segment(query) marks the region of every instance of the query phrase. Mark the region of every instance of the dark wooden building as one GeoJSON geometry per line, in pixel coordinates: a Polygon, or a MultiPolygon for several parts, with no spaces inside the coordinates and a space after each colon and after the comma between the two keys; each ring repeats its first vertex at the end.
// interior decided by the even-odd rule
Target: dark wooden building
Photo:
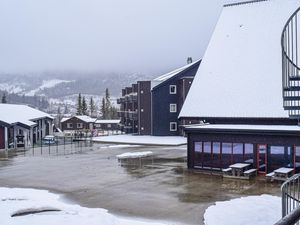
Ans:
{"type": "MultiPolygon", "coordinates": [[[[129,87],[122,89],[122,97],[117,100],[117,103],[120,104],[120,110],[119,115],[121,118],[121,129],[126,133],[133,133],[141,135],[169,136],[182,134],[182,128],[181,124],[178,120],[178,116],[194,78],[200,63],[200,60],[189,64],[161,76],[151,81],[139,81],[129,87]]],[[[186,123],[186,121],[182,121],[182,123],[186,123]]]]}
{"type": "Polygon", "coordinates": [[[120,108],[119,115],[121,119],[120,123],[120,127],[123,132],[127,133],[131,133],[143,135],[151,135],[151,81],[139,81],[133,84],[129,87],[122,89],[122,94],[121,98],[117,99],[117,103],[120,104],[120,108]]]}
{"type": "Polygon", "coordinates": [[[152,85],[151,97],[152,101],[152,135],[159,136],[164,136],[181,135],[181,128],[180,124],[178,120],[178,116],[187,95],[191,86],[195,75],[197,71],[201,61],[199,60],[183,67],[161,76],[153,80],[152,85]]]}
{"type": "Polygon", "coordinates": [[[94,129],[95,129],[99,131],[115,131],[119,130],[120,126],[119,125],[120,121],[119,119],[117,120],[99,120],[99,119],[95,121],[94,125],[94,129]]]}
{"type": "Polygon", "coordinates": [[[92,118],[88,116],[72,116],[74,117],[67,118],[63,118],[61,121],[61,127],[62,131],[92,131],[94,128],[94,124],[96,120],[95,118],[92,118]]]}
{"type": "MultiPolygon", "coordinates": [[[[194,169],[215,170],[219,171],[234,163],[249,163],[263,175],[281,167],[294,168],[294,172],[300,172],[300,128],[298,124],[299,102],[300,90],[293,81],[300,80],[300,71],[296,67],[291,70],[292,64],[284,65],[293,58],[286,55],[289,51],[284,49],[289,43],[279,44],[284,40],[285,25],[290,17],[299,6],[290,2],[256,1],[225,5],[200,67],[196,75],[191,88],[179,116],[181,120],[188,119],[199,125],[186,126],[185,130],[188,138],[188,167],[194,169]],[[289,79],[288,71],[293,71],[293,77],[289,79]],[[232,16],[236,16],[237,20],[232,20],[232,16]]],[[[293,51],[300,53],[299,49],[293,51]]]]}

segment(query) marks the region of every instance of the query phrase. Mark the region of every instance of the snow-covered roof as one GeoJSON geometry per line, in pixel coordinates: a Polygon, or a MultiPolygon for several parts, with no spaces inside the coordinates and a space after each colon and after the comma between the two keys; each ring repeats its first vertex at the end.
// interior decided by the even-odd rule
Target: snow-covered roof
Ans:
{"type": "Polygon", "coordinates": [[[95,123],[104,124],[116,124],[120,123],[120,119],[115,119],[117,120],[96,120],[95,123]]]}
{"type": "Polygon", "coordinates": [[[209,44],[179,116],[180,117],[231,117],[272,118],[287,118],[289,113],[283,110],[282,89],[281,48],[280,39],[283,28],[288,19],[291,15],[300,5],[300,0],[271,0],[224,7],[209,44]]]}
{"type": "Polygon", "coordinates": [[[158,77],[152,80],[152,88],[165,81],[177,75],[183,71],[187,69],[200,62],[202,60],[198,60],[196,61],[191,63],[176,69],[172,71],[158,77]]]}
{"type": "Polygon", "coordinates": [[[293,131],[300,132],[300,126],[294,125],[259,125],[239,124],[210,124],[202,125],[204,124],[200,125],[195,125],[185,126],[189,129],[206,130],[253,130],[260,131],[258,130],[271,131],[293,131]]]}
{"type": "Polygon", "coordinates": [[[69,117],[66,117],[62,118],[60,122],[61,122],[61,123],[66,121],[70,119],[69,117]]]}
{"type": "Polygon", "coordinates": [[[84,115],[75,115],[77,116],[69,117],[70,118],[65,117],[61,119],[61,122],[64,122],[74,117],[75,117],[87,123],[93,123],[97,120],[94,118],[92,118],[88,116],[84,115]]]}
{"type": "Polygon", "coordinates": [[[88,123],[92,123],[96,121],[96,119],[95,118],[91,118],[91,117],[84,115],[80,115],[82,116],[76,116],[77,118],[88,123]]]}
{"type": "Polygon", "coordinates": [[[26,105],[8,104],[0,104],[0,121],[1,121],[8,124],[14,124],[21,123],[28,126],[32,126],[37,124],[33,122],[34,120],[47,117],[53,119],[50,115],[39,110],[30,107],[26,105]]]}

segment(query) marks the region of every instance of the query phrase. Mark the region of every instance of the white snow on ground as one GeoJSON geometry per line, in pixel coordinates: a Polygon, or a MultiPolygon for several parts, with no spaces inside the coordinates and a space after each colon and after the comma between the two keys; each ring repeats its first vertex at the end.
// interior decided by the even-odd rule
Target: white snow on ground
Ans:
{"type": "Polygon", "coordinates": [[[128,152],[115,156],[119,159],[137,158],[147,157],[148,156],[152,156],[153,154],[153,152],[151,151],[145,151],[143,152],[128,152]]]}
{"type": "Polygon", "coordinates": [[[50,80],[44,80],[42,85],[39,87],[26,93],[27,96],[34,96],[38,91],[43,90],[46,88],[50,88],[54,87],[59,84],[61,83],[65,83],[74,82],[72,81],[56,79],[52,79],[50,80]]]}
{"type": "Polygon", "coordinates": [[[174,146],[183,145],[187,143],[187,139],[185,137],[179,136],[153,136],[125,135],[112,135],[110,136],[105,136],[97,137],[93,138],[93,141],[98,142],[106,143],[127,144],[150,145],[167,145],[174,146]]]}
{"type": "Polygon", "coordinates": [[[279,197],[268,195],[262,195],[260,196],[251,196],[239,198],[228,201],[220,202],[216,202],[216,204],[207,208],[204,215],[204,219],[205,225],[255,225],[260,225],[273,224],[278,221],[281,217],[281,198],[279,197]]]}
{"type": "Polygon", "coordinates": [[[102,148],[133,148],[140,147],[140,145],[131,145],[125,144],[127,145],[123,144],[124,145],[120,144],[116,144],[118,145],[112,145],[101,147],[102,148]]]}
{"type": "Polygon", "coordinates": [[[61,225],[65,224],[76,225],[146,225],[163,225],[163,223],[157,222],[144,221],[136,219],[122,218],[109,214],[107,210],[99,208],[87,208],[76,205],[68,204],[61,201],[59,195],[43,190],[12,188],[0,188],[0,224],[11,225],[61,225]],[[46,208],[62,210],[58,212],[46,212],[15,217],[11,217],[12,214],[22,211],[28,211],[28,209],[33,209],[37,210],[46,208]]]}

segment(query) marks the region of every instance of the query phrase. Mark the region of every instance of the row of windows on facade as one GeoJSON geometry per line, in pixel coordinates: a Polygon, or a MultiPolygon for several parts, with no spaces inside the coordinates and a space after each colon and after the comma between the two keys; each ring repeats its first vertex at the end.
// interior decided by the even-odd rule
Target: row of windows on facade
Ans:
{"type": "MultiPolygon", "coordinates": [[[[176,114],[177,110],[177,104],[170,104],[170,112],[175,112],[176,114]]],[[[141,112],[144,112],[144,109],[141,109],[141,112]]],[[[130,111],[130,110],[129,109],[129,111],[130,111]]]]}
{"type": "MultiPolygon", "coordinates": [[[[76,126],[76,128],[83,128],[83,124],[81,123],[77,123],[76,126]]],[[[67,128],[73,128],[73,123],[67,123],[67,128]]],[[[96,129],[97,128],[101,128],[101,124],[95,124],[96,129]]],[[[111,124],[107,124],[107,128],[111,128],[111,124]]]]}
{"type": "MultiPolygon", "coordinates": [[[[170,131],[177,131],[177,122],[170,122],[170,131]]],[[[141,130],[144,130],[144,127],[141,127],[141,130]]]]}
{"type": "MultiPolygon", "coordinates": [[[[176,94],[177,93],[177,89],[176,85],[170,85],[169,88],[169,93],[172,94],[176,94]]],[[[142,94],[145,92],[142,90],[139,92],[142,94]]]]}

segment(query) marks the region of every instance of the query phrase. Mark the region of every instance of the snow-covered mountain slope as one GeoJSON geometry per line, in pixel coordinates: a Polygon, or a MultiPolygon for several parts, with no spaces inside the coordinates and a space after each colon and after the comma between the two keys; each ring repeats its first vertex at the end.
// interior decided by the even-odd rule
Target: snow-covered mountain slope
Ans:
{"type": "Polygon", "coordinates": [[[28,91],[30,92],[28,92],[24,94],[28,96],[41,95],[45,95],[41,92],[45,89],[48,88],[48,89],[53,88],[59,84],[64,83],[75,82],[73,81],[64,80],[56,79],[51,79],[49,80],[44,80],[42,84],[42,85],[35,89],[28,91]]]}

